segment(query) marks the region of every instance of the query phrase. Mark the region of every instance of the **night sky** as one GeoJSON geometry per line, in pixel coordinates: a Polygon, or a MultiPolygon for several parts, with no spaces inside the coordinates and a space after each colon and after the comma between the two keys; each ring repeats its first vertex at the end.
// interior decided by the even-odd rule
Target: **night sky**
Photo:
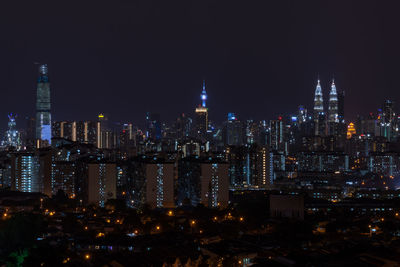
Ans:
{"type": "Polygon", "coordinates": [[[6,128],[7,114],[11,112],[24,116],[34,116],[37,70],[35,62],[48,63],[52,92],[52,120],[77,120],[94,119],[97,113],[106,112],[112,120],[142,125],[146,111],[160,112],[164,121],[170,122],[182,112],[193,114],[195,106],[199,104],[202,80],[206,78],[211,120],[222,122],[228,112],[236,112],[241,118],[270,119],[282,114],[295,112],[300,103],[311,109],[317,75],[322,80],[323,92],[327,96],[331,77],[335,77],[338,90],[346,90],[346,121],[354,119],[356,115],[376,110],[386,98],[392,99],[400,105],[400,21],[398,1],[241,1],[131,1],[125,0],[31,1],[0,1],[0,77],[2,94],[0,108],[0,128],[6,128]]]}

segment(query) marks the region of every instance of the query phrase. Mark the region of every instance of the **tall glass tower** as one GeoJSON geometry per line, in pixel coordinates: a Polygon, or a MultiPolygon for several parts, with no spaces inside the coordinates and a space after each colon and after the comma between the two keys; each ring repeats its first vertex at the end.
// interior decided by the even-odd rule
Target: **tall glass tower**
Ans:
{"type": "Polygon", "coordinates": [[[48,69],[46,64],[39,66],[39,75],[37,84],[36,107],[36,138],[39,142],[43,144],[48,143],[46,144],[51,144],[51,117],[50,86],[48,76],[48,69]]]}

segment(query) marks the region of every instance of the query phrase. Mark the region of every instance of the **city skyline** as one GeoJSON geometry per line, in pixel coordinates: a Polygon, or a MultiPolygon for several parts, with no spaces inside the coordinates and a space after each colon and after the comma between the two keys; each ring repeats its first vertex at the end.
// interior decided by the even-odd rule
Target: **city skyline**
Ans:
{"type": "MultiPolygon", "coordinates": [[[[278,115],[274,118],[259,120],[266,122],[283,118],[290,120],[294,116],[298,116],[304,108],[308,109],[308,115],[316,119],[320,112],[323,117],[322,128],[320,133],[316,130],[315,134],[331,135],[335,135],[337,130],[335,125],[338,121],[347,125],[358,120],[351,121],[347,121],[343,107],[345,100],[345,91],[336,89],[335,79],[333,77],[330,82],[330,88],[328,92],[320,93],[324,91],[321,85],[321,80],[318,78],[316,82],[313,105],[309,107],[302,105],[298,105],[296,109],[292,112],[287,111],[278,115]]],[[[54,120],[50,123],[75,122],[95,122],[100,120],[100,116],[106,115],[111,124],[111,128],[115,130],[122,127],[128,122],[130,126],[134,125],[136,129],[141,129],[145,131],[149,114],[154,114],[158,117],[157,121],[167,127],[173,125],[182,116],[191,117],[195,123],[197,119],[198,109],[205,108],[208,97],[206,91],[206,80],[202,81],[202,90],[196,108],[188,112],[182,112],[174,119],[170,121],[165,121],[165,113],[150,112],[148,111],[143,114],[148,117],[138,121],[122,121],[107,113],[101,112],[97,114],[93,117],[88,119],[78,118],[68,120],[64,119],[54,120]]],[[[223,123],[230,120],[231,114],[235,114],[235,120],[239,119],[240,121],[252,120],[258,122],[253,117],[247,118],[235,112],[228,112],[221,121],[209,119],[210,114],[207,114],[206,124],[209,122],[218,129],[220,128],[223,123]]],[[[45,68],[45,82],[49,82],[47,63],[38,67],[38,86],[43,82],[43,71],[45,68]]],[[[381,113],[383,107],[387,101],[394,102],[391,100],[385,100],[378,108],[368,114],[357,114],[358,118],[363,119],[372,114],[376,117],[381,113]]],[[[26,116],[19,120],[16,129],[23,129],[24,132],[27,126],[34,117],[32,116],[26,116]]],[[[36,129],[36,136],[42,127],[37,124],[36,129]]],[[[211,116],[215,116],[219,114],[211,112],[211,116]]],[[[52,134],[50,132],[46,133],[47,137],[52,134]]],[[[52,141],[46,137],[47,142],[52,141]]],[[[8,139],[5,135],[3,138],[8,139]]],[[[51,83],[47,83],[47,87],[51,83]]],[[[15,125],[15,117],[13,119],[15,125]]]]}
{"type": "Polygon", "coordinates": [[[301,1],[150,1],[116,0],[78,1],[22,0],[0,3],[0,74],[2,97],[0,101],[0,266],[183,266],[187,267],[214,266],[244,267],[259,266],[400,266],[400,93],[397,79],[400,68],[399,2],[370,0],[328,1],[311,0],[301,1]]]}
{"type": "MultiPolygon", "coordinates": [[[[198,105],[198,92],[203,79],[207,80],[209,100],[208,104],[213,114],[212,120],[222,121],[228,112],[234,112],[245,118],[270,119],[289,110],[294,111],[299,104],[311,107],[315,80],[320,75],[325,96],[328,92],[330,79],[335,76],[338,88],[346,91],[346,112],[347,122],[353,120],[357,113],[364,114],[377,109],[385,99],[397,100],[399,96],[396,80],[399,38],[395,35],[398,18],[394,13],[398,4],[383,5],[376,7],[373,1],[328,4],[310,1],[302,3],[295,2],[254,4],[250,11],[234,3],[229,4],[205,2],[196,4],[184,3],[179,5],[143,3],[137,7],[129,3],[118,3],[110,7],[105,1],[98,4],[99,12],[88,19],[85,15],[91,4],[83,3],[80,9],[70,8],[60,9],[49,3],[42,5],[27,4],[27,10],[20,13],[4,12],[2,19],[9,26],[3,30],[6,38],[0,45],[2,62],[0,69],[3,90],[8,96],[0,106],[0,125],[6,125],[8,113],[13,112],[25,116],[34,114],[34,106],[30,100],[34,98],[35,93],[36,67],[33,62],[48,63],[52,84],[53,113],[55,120],[91,119],[102,111],[122,121],[143,121],[143,112],[150,111],[162,113],[167,110],[164,119],[170,122],[182,112],[191,112],[193,105],[198,105]],[[45,34],[30,34],[42,28],[47,29],[45,34]],[[46,13],[48,17],[38,19],[36,14],[46,13]],[[360,94],[364,96],[363,101],[359,101],[360,94]],[[151,99],[155,92],[159,97],[151,99]],[[19,95],[27,96],[20,100],[19,95]]],[[[6,3],[3,9],[11,11],[18,8],[15,3],[6,3]]]]}
{"type": "MultiPolygon", "coordinates": [[[[301,103],[283,112],[268,116],[262,117],[255,115],[247,117],[243,116],[234,110],[228,111],[222,115],[212,111],[212,116],[219,119],[215,120],[211,119],[212,122],[219,124],[227,120],[227,116],[232,112],[236,114],[237,118],[244,120],[257,118],[261,121],[265,120],[267,121],[275,119],[281,116],[289,118],[293,115],[297,114],[299,109],[305,107],[309,110],[310,115],[316,116],[315,111],[317,105],[317,110],[325,114],[327,122],[333,119],[329,117],[332,112],[330,112],[331,98],[335,99],[337,106],[337,94],[341,94],[347,98],[346,91],[339,88],[337,92],[335,79],[333,78],[329,81],[329,86],[324,87],[320,83],[324,84],[319,75],[314,84],[315,88],[312,104],[306,106],[301,103]]],[[[172,123],[183,114],[189,114],[189,117],[195,117],[196,113],[194,108],[191,110],[183,111],[179,113],[171,119],[164,119],[167,118],[171,118],[170,112],[166,112],[142,111],[142,117],[138,121],[128,120],[124,121],[116,116],[112,111],[110,112],[98,111],[94,116],[88,117],[71,118],[69,115],[62,118],[59,117],[53,121],[96,121],[99,114],[107,114],[109,119],[111,116],[111,121],[118,124],[123,123],[133,123],[138,127],[145,127],[145,114],[149,112],[160,114],[162,122],[168,124],[172,123]]],[[[342,120],[347,124],[356,120],[358,116],[366,116],[369,114],[375,114],[382,108],[382,104],[389,99],[385,99],[382,103],[377,103],[376,109],[371,109],[370,112],[364,114],[360,113],[350,115],[344,112],[345,116],[340,118],[342,120]],[[353,118],[347,121],[346,118],[353,118]]],[[[197,91],[202,90],[199,98],[195,107],[200,106],[205,107],[205,103],[208,99],[208,95],[205,91],[206,87],[206,80],[203,80],[201,87],[197,91]]],[[[21,115],[17,113],[18,120],[19,124],[17,128],[25,127],[26,119],[36,117],[30,114],[21,115]]],[[[47,64],[43,64],[39,66],[39,75],[37,79],[40,82],[43,69],[44,67],[46,70],[46,79],[48,79],[48,73],[47,64]]],[[[53,114],[54,104],[49,111],[53,114]]],[[[7,127],[3,125],[1,125],[0,129],[7,127]]],[[[49,93],[53,98],[53,93],[50,91],[49,93]]],[[[395,103],[397,102],[390,99],[389,100],[395,103]]],[[[7,114],[8,116],[15,111],[7,114]]],[[[347,104],[345,100],[343,104],[347,104]]]]}

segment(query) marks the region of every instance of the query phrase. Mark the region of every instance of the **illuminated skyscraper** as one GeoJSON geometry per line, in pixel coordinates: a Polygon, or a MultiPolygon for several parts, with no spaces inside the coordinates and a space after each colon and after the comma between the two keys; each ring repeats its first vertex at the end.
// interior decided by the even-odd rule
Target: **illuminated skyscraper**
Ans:
{"type": "Polygon", "coordinates": [[[271,120],[270,123],[270,128],[269,143],[272,150],[281,150],[283,147],[283,141],[284,143],[283,136],[284,136],[283,125],[282,117],[279,117],[278,120],[271,120]]]}
{"type": "Polygon", "coordinates": [[[197,134],[202,136],[202,135],[206,134],[206,133],[208,129],[208,109],[204,107],[197,107],[195,111],[196,113],[196,132],[197,134]]]}
{"type": "Polygon", "coordinates": [[[8,115],[9,120],[8,125],[8,130],[6,133],[5,140],[4,144],[7,146],[11,146],[16,148],[19,149],[21,145],[20,135],[17,129],[16,128],[15,116],[13,114],[9,114],[11,115],[8,115]]]}
{"type": "Polygon", "coordinates": [[[323,98],[322,89],[320,84],[320,80],[318,78],[318,81],[315,92],[314,103],[314,119],[315,135],[325,135],[326,127],[326,122],[323,104],[323,98]]]}
{"type": "Polygon", "coordinates": [[[47,145],[51,144],[52,131],[51,126],[51,117],[50,86],[48,76],[48,69],[46,64],[39,67],[39,74],[37,86],[36,111],[36,138],[39,142],[39,146],[47,144],[47,145]]]}
{"type": "Polygon", "coordinates": [[[340,133],[339,126],[339,102],[335,84],[334,80],[332,80],[331,89],[329,95],[328,116],[329,135],[333,135],[336,136],[340,133]]]}
{"type": "Polygon", "coordinates": [[[390,100],[386,100],[383,105],[381,115],[379,119],[380,133],[380,135],[385,137],[390,141],[394,140],[396,136],[396,125],[395,118],[396,120],[396,115],[394,111],[394,102],[390,100]]]}
{"type": "Polygon", "coordinates": [[[84,133],[83,131],[84,138],[84,142],[86,143],[93,144],[97,144],[97,122],[95,121],[85,121],[84,124],[84,133]]]}
{"type": "Polygon", "coordinates": [[[338,97],[335,84],[333,79],[331,86],[331,88],[329,96],[329,123],[335,122],[335,123],[339,122],[338,115],[338,97]]]}
{"type": "Polygon", "coordinates": [[[77,122],[75,121],[70,122],[68,121],[57,121],[53,123],[52,128],[52,137],[56,137],[63,138],[73,141],[77,141],[77,122]]]}
{"type": "Polygon", "coordinates": [[[108,118],[104,113],[103,115],[102,113],[98,115],[97,128],[96,135],[97,133],[97,146],[98,148],[107,149],[111,149],[115,147],[115,136],[114,132],[110,129],[109,124],[108,118]]]}
{"type": "Polygon", "coordinates": [[[300,105],[298,111],[297,120],[298,124],[300,124],[305,123],[308,119],[307,113],[307,109],[305,108],[303,107],[305,106],[300,105]]]}
{"type": "Polygon", "coordinates": [[[318,81],[315,92],[314,103],[314,121],[317,117],[318,119],[318,114],[324,112],[323,103],[323,98],[322,89],[320,84],[320,80],[318,78],[318,81]]]}

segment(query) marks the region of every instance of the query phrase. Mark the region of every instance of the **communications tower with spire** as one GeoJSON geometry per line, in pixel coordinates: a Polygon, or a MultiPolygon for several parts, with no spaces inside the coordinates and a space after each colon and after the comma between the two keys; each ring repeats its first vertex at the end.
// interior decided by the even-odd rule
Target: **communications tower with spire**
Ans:
{"type": "Polygon", "coordinates": [[[202,107],[206,108],[206,104],[207,96],[205,85],[205,80],[203,80],[203,87],[201,95],[202,107]]]}
{"type": "Polygon", "coordinates": [[[203,83],[202,92],[200,96],[201,98],[201,105],[198,106],[195,111],[196,115],[196,134],[200,137],[205,137],[206,134],[208,129],[208,108],[206,107],[207,93],[206,94],[205,80],[203,80],[203,83]]]}

